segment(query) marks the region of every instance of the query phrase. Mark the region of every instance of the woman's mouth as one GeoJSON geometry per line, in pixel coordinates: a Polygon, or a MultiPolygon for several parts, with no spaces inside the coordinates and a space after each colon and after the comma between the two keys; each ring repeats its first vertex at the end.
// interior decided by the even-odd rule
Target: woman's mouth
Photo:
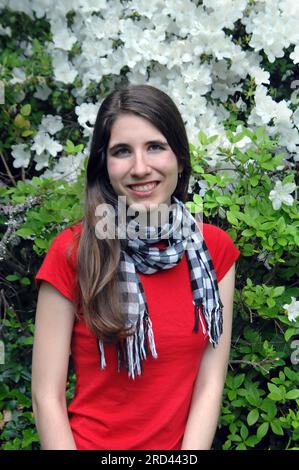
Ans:
{"type": "Polygon", "coordinates": [[[129,189],[134,195],[144,197],[151,195],[156,188],[159,184],[161,182],[157,181],[156,181],[149,183],[145,184],[141,184],[131,185],[128,186],[129,189]]]}

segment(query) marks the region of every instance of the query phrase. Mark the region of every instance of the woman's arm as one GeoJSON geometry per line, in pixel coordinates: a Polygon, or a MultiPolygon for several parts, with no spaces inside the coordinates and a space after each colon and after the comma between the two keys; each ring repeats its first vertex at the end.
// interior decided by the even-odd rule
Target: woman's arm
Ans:
{"type": "Polygon", "coordinates": [[[33,412],[35,417],[37,430],[40,438],[42,450],[76,449],[68,418],[66,400],[66,387],[72,330],[74,321],[74,305],[68,300],[55,288],[49,283],[42,281],[39,291],[37,304],[32,366],[32,392],[33,412]]]}
{"type": "Polygon", "coordinates": [[[235,263],[219,283],[219,293],[224,306],[223,313],[223,331],[218,346],[214,349],[210,343],[208,345],[204,353],[194,387],[191,405],[182,445],[182,450],[210,450],[217,426],[222,400],[223,389],[226,377],[230,348],[232,324],[233,304],[233,300],[235,281],[235,263]]]}

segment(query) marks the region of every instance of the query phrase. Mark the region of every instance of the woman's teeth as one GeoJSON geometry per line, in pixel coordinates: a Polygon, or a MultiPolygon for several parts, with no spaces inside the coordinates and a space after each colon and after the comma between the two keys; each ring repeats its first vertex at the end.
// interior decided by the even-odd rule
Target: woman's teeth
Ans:
{"type": "Polygon", "coordinates": [[[154,183],[145,184],[147,185],[130,186],[133,190],[140,191],[144,191],[144,192],[148,191],[152,189],[159,183],[156,182],[152,182],[154,183]]]}

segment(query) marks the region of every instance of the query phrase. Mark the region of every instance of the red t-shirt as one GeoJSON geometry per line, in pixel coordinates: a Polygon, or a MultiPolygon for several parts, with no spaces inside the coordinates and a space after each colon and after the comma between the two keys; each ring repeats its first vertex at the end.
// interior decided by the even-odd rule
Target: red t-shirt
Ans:
{"type": "MultiPolygon", "coordinates": [[[[187,260],[185,253],[178,265],[168,270],[162,270],[150,275],[139,273],[140,279],[144,289],[154,333],[158,358],[154,359],[150,354],[143,364],[143,375],[138,375],[135,379],[129,378],[126,370],[117,371],[117,350],[114,344],[105,345],[106,369],[100,369],[100,360],[96,337],[85,325],[83,319],[75,321],[73,330],[71,347],[76,375],[76,384],[75,395],[68,409],[71,427],[77,448],[81,450],[175,450],[181,447],[191,401],[193,388],[201,358],[209,338],[200,331],[194,334],[194,307],[187,260]]],[[[80,233],[80,223],[62,231],[53,241],[35,278],[37,288],[41,279],[50,283],[72,302],[76,299],[76,249],[74,249],[70,261],[67,260],[67,249],[75,240],[74,232],[80,233]]],[[[226,232],[210,224],[203,224],[203,234],[213,262],[218,282],[221,280],[239,256],[240,252],[226,232]]],[[[163,241],[154,246],[163,246],[163,241]]]]}

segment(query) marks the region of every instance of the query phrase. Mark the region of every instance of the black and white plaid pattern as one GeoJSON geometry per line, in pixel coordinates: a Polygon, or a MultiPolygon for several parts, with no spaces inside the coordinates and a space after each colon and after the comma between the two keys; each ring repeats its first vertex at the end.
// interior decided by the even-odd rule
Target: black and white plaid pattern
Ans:
{"type": "MultiPolygon", "coordinates": [[[[172,196],[173,204],[168,223],[158,227],[139,227],[134,220],[129,222],[130,233],[134,234],[137,228],[139,230],[138,237],[126,237],[125,248],[121,252],[121,259],[118,273],[120,289],[122,297],[121,302],[123,312],[127,319],[126,325],[131,328],[134,334],[125,340],[126,344],[118,343],[118,369],[125,365],[128,370],[128,376],[134,378],[142,373],[142,360],[147,358],[148,351],[146,338],[148,338],[151,353],[154,358],[158,357],[155,345],[154,336],[144,291],[137,272],[145,274],[151,274],[163,269],[170,269],[178,264],[186,250],[193,296],[195,319],[194,332],[198,332],[199,320],[205,335],[206,329],[211,343],[216,346],[222,333],[222,314],[223,306],[219,294],[215,271],[208,249],[196,221],[181,201],[172,196]],[[150,245],[164,239],[168,240],[168,246],[164,248],[151,247],[150,245]],[[206,326],[200,317],[200,307],[204,318],[206,326]]],[[[99,347],[101,354],[101,368],[106,366],[103,343],[99,341],[99,347]]]]}

